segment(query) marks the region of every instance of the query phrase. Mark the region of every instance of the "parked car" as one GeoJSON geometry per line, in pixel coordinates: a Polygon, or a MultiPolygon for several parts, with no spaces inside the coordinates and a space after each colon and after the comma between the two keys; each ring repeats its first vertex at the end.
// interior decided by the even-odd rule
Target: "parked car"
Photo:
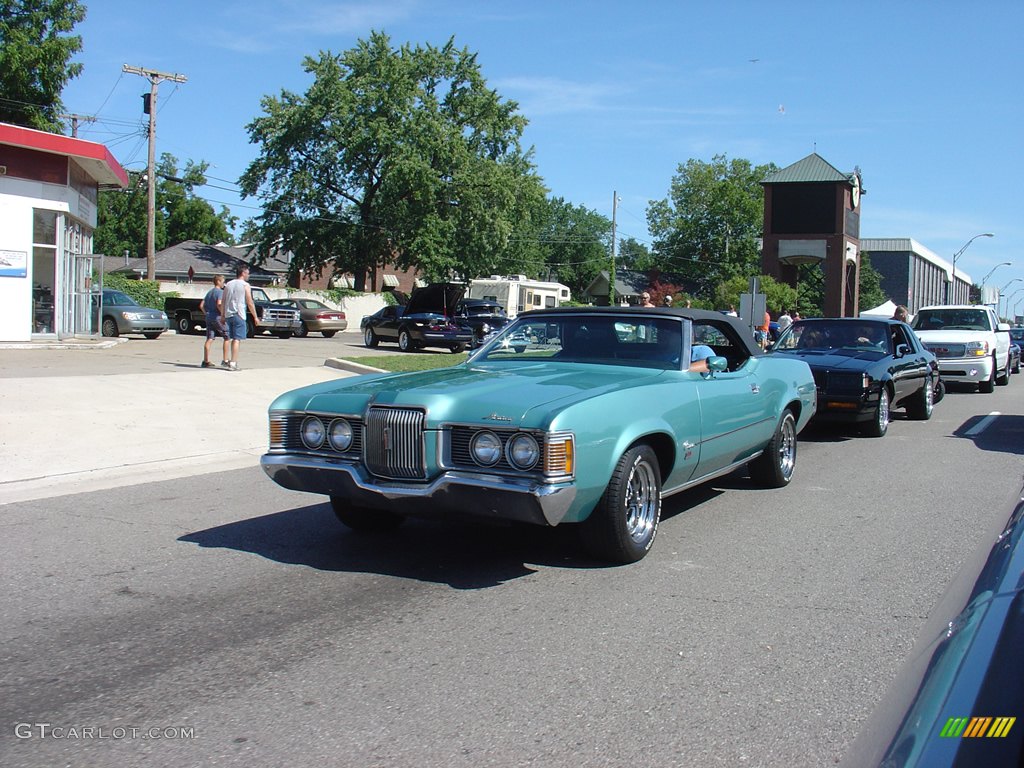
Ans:
{"type": "Polygon", "coordinates": [[[504,308],[495,301],[484,299],[461,299],[456,308],[456,316],[471,327],[474,335],[473,346],[479,346],[488,338],[510,322],[509,318],[504,308]]]}
{"type": "Polygon", "coordinates": [[[1021,372],[1021,351],[1024,346],[1024,328],[1011,328],[1009,332],[1011,343],[1012,373],[1017,374],[1021,372]],[[1012,349],[1016,346],[1016,352],[1012,349]]]}
{"type": "Polygon", "coordinates": [[[926,420],[932,415],[939,379],[938,363],[934,355],[926,350],[909,326],[899,321],[862,318],[802,319],[791,324],[771,348],[772,355],[804,360],[813,371],[818,393],[817,419],[823,421],[840,421],[858,423],[865,434],[879,438],[887,432],[892,409],[904,406],[912,418],[926,420]]]}
{"type": "Polygon", "coordinates": [[[411,352],[426,347],[440,347],[449,349],[454,353],[463,352],[473,341],[473,330],[467,323],[455,317],[456,307],[463,294],[463,286],[438,283],[419,288],[413,292],[405,306],[392,305],[386,306],[372,315],[364,317],[361,322],[365,347],[375,347],[381,342],[395,342],[403,352],[411,352]]]}
{"type": "Polygon", "coordinates": [[[803,361],[762,354],[738,319],[697,310],[594,308],[551,308],[524,313],[460,365],[405,374],[371,374],[302,388],[281,395],[269,406],[270,445],[260,462],[268,475],[284,488],[328,495],[338,520],[356,530],[386,529],[399,524],[406,515],[443,516],[454,513],[550,526],[576,524],[593,555],[615,562],[633,562],[645,556],[656,537],[663,498],[747,466],[754,481],[769,488],[787,486],[796,468],[797,435],[815,412],[814,379],[803,361]],[[707,373],[689,371],[692,334],[714,345],[707,373]],[[516,339],[529,340],[522,352],[516,339]]]}
{"type": "Polygon", "coordinates": [[[300,317],[300,327],[294,332],[297,337],[306,337],[311,332],[319,332],[326,338],[332,338],[337,332],[346,330],[348,325],[345,313],[339,310],[333,309],[322,302],[309,298],[300,298],[296,299],[274,299],[273,304],[298,310],[300,317]]]}
{"type": "Polygon", "coordinates": [[[960,571],[938,603],[927,613],[928,619],[913,648],[890,687],[849,748],[840,768],[951,768],[955,766],[1019,766],[1024,764],[1024,727],[1015,721],[1024,708],[1024,660],[1019,652],[1024,645],[1024,623],[1021,619],[1021,585],[1024,579],[1024,493],[1022,489],[1008,519],[986,527],[979,547],[960,571]]]}
{"type": "Polygon", "coordinates": [[[100,305],[97,309],[97,321],[103,337],[116,337],[122,334],[139,333],[150,339],[156,339],[170,328],[167,315],[163,311],[139,305],[134,299],[121,291],[110,289],[103,289],[100,305]]]}

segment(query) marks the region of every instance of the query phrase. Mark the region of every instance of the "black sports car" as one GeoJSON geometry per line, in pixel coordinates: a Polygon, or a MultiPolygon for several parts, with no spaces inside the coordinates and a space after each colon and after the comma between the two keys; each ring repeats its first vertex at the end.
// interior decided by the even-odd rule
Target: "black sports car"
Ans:
{"type": "Polygon", "coordinates": [[[905,407],[912,418],[927,420],[931,417],[934,402],[939,401],[941,390],[937,360],[925,348],[909,326],[899,321],[862,318],[803,319],[793,323],[770,349],[771,353],[804,360],[813,372],[818,394],[817,420],[857,422],[866,435],[880,437],[886,433],[892,408],[905,407]]]}
{"type": "Polygon", "coordinates": [[[361,322],[365,347],[375,347],[381,342],[396,342],[402,351],[410,352],[425,347],[441,347],[450,349],[454,353],[462,352],[473,340],[473,330],[466,322],[455,317],[455,308],[462,295],[463,287],[451,284],[438,283],[414,290],[406,305],[390,305],[369,316],[364,317],[361,322]]]}
{"type": "Polygon", "coordinates": [[[474,337],[473,346],[480,346],[484,340],[507,324],[510,320],[504,308],[497,302],[486,299],[467,299],[460,300],[456,309],[456,316],[467,324],[473,329],[474,337]]]}

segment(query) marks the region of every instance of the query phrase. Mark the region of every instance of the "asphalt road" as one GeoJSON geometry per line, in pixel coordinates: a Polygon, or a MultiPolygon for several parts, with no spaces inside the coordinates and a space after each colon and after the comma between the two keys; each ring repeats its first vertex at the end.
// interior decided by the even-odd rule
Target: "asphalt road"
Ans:
{"type": "MultiPolygon", "coordinates": [[[[3,599],[0,608],[0,766],[231,766],[328,765],[427,768],[436,766],[819,766],[836,763],[889,682],[931,607],[993,519],[1006,517],[1022,481],[1024,378],[991,395],[952,392],[927,423],[898,418],[880,441],[820,428],[801,436],[796,478],[786,490],[758,490],[738,475],[670,499],[653,553],[632,567],[605,567],[581,557],[571,531],[411,521],[394,535],[365,537],[342,530],[321,498],[282,490],[253,468],[1,506],[3,599]]],[[[276,346],[311,342],[266,340],[276,346]]]]}

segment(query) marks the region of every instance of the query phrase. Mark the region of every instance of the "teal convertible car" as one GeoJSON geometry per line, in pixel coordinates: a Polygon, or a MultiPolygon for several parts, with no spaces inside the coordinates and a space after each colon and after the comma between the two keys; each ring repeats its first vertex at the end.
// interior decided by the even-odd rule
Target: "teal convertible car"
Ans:
{"type": "Polygon", "coordinates": [[[340,521],[355,530],[391,528],[408,515],[470,515],[546,525],[577,524],[593,555],[616,562],[636,562],[650,550],[658,529],[663,498],[748,465],[752,479],[768,487],[786,486],[794,474],[798,433],[816,411],[816,390],[811,371],[803,361],[764,356],[738,319],[713,312],[678,309],[558,308],[524,313],[459,366],[412,373],[366,375],[304,387],[279,396],[269,407],[270,446],[260,462],[268,475],[284,488],[328,495],[340,521]],[[691,371],[691,347],[708,345],[715,354],[691,371]]]}

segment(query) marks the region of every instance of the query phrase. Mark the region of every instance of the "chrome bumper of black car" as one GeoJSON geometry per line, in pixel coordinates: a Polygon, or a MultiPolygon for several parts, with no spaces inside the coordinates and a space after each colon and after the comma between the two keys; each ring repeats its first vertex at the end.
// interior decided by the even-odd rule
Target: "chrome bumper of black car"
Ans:
{"type": "Polygon", "coordinates": [[[379,480],[358,464],[289,454],[268,454],[261,456],[261,466],[269,477],[284,488],[339,497],[349,500],[353,505],[421,516],[440,516],[451,513],[553,526],[562,521],[576,497],[576,487],[568,484],[553,485],[492,475],[447,471],[432,481],[424,483],[379,480]]]}

